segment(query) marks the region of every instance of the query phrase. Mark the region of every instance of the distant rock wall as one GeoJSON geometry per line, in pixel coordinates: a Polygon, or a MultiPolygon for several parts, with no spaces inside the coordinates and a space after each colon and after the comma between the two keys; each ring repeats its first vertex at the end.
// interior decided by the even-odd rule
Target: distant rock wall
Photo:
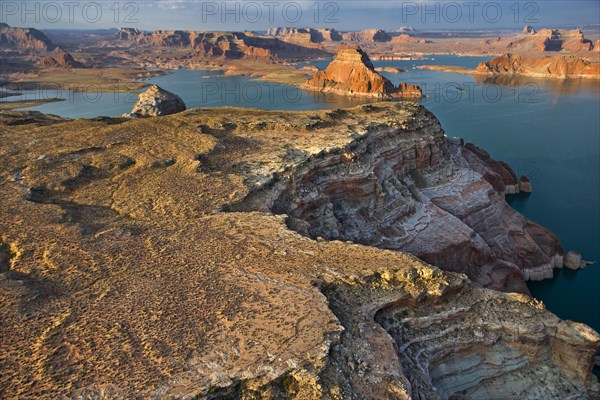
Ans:
{"type": "Polygon", "coordinates": [[[591,40],[585,38],[583,33],[580,29],[571,30],[549,29],[547,28],[536,31],[531,27],[526,26],[521,35],[519,35],[513,40],[508,43],[507,48],[512,51],[555,52],[561,52],[574,53],[585,52],[593,50],[595,46],[591,40]]]}
{"type": "Polygon", "coordinates": [[[133,44],[180,48],[190,48],[198,51],[203,55],[209,57],[220,57],[228,59],[255,58],[274,60],[283,59],[294,59],[326,54],[318,49],[306,48],[296,44],[285,42],[275,38],[256,35],[249,32],[208,32],[173,30],[160,30],[149,33],[130,28],[123,28],[115,34],[115,40],[129,42],[133,44]]]}
{"type": "Polygon", "coordinates": [[[42,32],[36,29],[30,28],[19,28],[11,27],[6,24],[2,24],[0,27],[0,50],[9,50],[41,52],[52,50],[54,50],[56,47],[48,37],[42,32]]]}

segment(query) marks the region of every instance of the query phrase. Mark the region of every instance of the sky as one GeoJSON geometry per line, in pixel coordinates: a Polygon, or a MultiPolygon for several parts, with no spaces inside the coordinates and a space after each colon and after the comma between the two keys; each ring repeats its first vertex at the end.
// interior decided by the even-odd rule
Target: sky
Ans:
{"type": "Polygon", "coordinates": [[[117,0],[76,1],[72,0],[43,1],[25,0],[16,1],[0,0],[0,21],[12,26],[33,27],[41,29],[98,29],[128,27],[144,30],[169,29],[181,29],[205,31],[262,31],[275,26],[310,27],[323,27],[341,30],[358,30],[372,28],[391,30],[410,25],[418,30],[512,29],[520,29],[527,24],[537,28],[550,27],[600,25],[600,0],[482,1],[436,1],[432,0],[410,1],[389,0],[385,1],[355,0],[327,1],[247,0],[231,1],[177,0],[149,0],[139,1],[117,0]]]}

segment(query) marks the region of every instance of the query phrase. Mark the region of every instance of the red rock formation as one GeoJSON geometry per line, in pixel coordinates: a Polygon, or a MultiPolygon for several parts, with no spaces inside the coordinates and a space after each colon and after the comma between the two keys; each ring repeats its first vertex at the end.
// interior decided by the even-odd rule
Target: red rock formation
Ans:
{"type": "Polygon", "coordinates": [[[41,60],[36,63],[36,67],[49,68],[82,68],[83,64],[75,60],[69,52],[60,51],[55,57],[51,56],[47,56],[41,60]]]}
{"type": "Polygon", "coordinates": [[[410,86],[404,83],[396,87],[386,78],[377,73],[367,54],[359,48],[339,50],[334,61],[330,63],[326,70],[317,72],[313,77],[305,83],[302,87],[308,90],[314,90],[348,96],[380,98],[403,97],[419,98],[424,96],[419,86],[410,86]]]}
{"type": "Polygon", "coordinates": [[[40,52],[52,50],[56,47],[48,37],[42,32],[36,29],[28,28],[19,28],[11,27],[4,23],[0,25],[0,50],[17,51],[29,51],[40,52]]]}
{"type": "Polygon", "coordinates": [[[515,40],[509,43],[507,47],[513,51],[528,52],[526,51],[545,52],[558,52],[558,51],[575,53],[593,50],[594,46],[591,40],[585,38],[582,31],[578,29],[574,30],[542,29],[537,33],[532,27],[525,27],[523,33],[515,40]]]}
{"type": "Polygon", "coordinates": [[[164,47],[187,48],[198,50],[203,55],[209,57],[221,57],[229,59],[250,58],[264,58],[273,60],[284,59],[296,59],[326,54],[320,50],[308,48],[285,42],[275,38],[257,35],[250,32],[206,32],[173,30],[175,31],[160,30],[150,33],[142,32],[135,29],[124,28],[115,34],[115,40],[131,42],[135,44],[164,47]]]}
{"type": "Polygon", "coordinates": [[[402,34],[397,36],[392,37],[390,43],[393,44],[417,43],[421,42],[417,39],[406,34],[402,34]]]}
{"type": "MultiPolygon", "coordinates": [[[[289,181],[252,196],[248,204],[267,206],[277,213],[286,214],[300,222],[295,224],[303,234],[328,239],[346,240],[377,247],[408,252],[442,269],[465,273],[478,284],[495,289],[528,293],[524,280],[537,280],[552,277],[554,267],[561,267],[563,251],[555,235],[516,212],[505,200],[505,194],[518,192],[519,186],[514,173],[505,163],[492,160],[486,152],[470,144],[464,145],[462,141],[446,138],[438,120],[424,108],[419,108],[408,122],[398,127],[392,112],[388,117],[381,115],[379,124],[370,126],[367,133],[345,148],[318,155],[297,168],[289,176],[289,181]]],[[[365,106],[368,111],[377,112],[377,106],[365,106]]]]}
{"type": "Polygon", "coordinates": [[[519,55],[509,53],[480,64],[476,69],[477,72],[482,74],[503,75],[522,75],[538,77],[569,78],[589,78],[596,79],[600,78],[600,63],[592,63],[587,60],[580,57],[572,56],[549,57],[541,59],[533,59],[525,58],[519,55]]]}

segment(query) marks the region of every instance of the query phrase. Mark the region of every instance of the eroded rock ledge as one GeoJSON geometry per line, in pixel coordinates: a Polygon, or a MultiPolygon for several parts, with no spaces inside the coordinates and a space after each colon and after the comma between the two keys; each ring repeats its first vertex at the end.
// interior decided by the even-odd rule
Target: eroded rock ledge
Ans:
{"type": "Polygon", "coordinates": [[[382,271],[370,276],[327,285],[324,289],[333,310],[345,328],[339,346],[332,348],[332,362],[323,375],[344,376],[342,371],[349,369],[354,372],[349,379],[340,381],[339,390],[349,399],[358,393],[365,398],[420,399],[488,399],[513,398],[533,400],[543,398],[594,398],[600,388],[591,375],[575,371],[590,371],[593,366],[593,349],[600,346],[600,336],[585,325],[560,320],[543,309],[543,305],[527,296],[514,293],[506,294],[475,288],[463,276],[430,270],[415,269],[408,271],[382,271]],[[566,351],[566,343],[573,347],[566,351]],[[394,346],[388,343],[391,336],[394,346]]]}
{"type": "Polygon", "coordinates": [[[292,228],[310,237],[345,240],[377,247],[408,252],[445,270],[463,272],[480,285],[500,290],[528,293],[524,280],[537,280],[552,277],[554,267],[562,267],[562,249],[555,235],[516,212],[504,200],[505,193],[519,193],[524,184],[519,182],[508,165],[491,159],[487,153],[473,145],[445,137],[438,120],[423,107],[403,105],[403,109],[411,109],[411,115],[405,119],[399,120],[391,107],[364,107],[378,116],[377,122],[365,125],[365,134],[339,147],[316,155],[289,170],[278,180],[255,191],[232,209],[269,211],[290,216],[292,228]]]}
{"type": "MultiPolygon", "coordinates": [[[[417,105],[398,103],[319,112],[286,112],[239,109],[193,110],[153,119],[100,118],[74,121],[32,112],[0,112],[0,347],[0,386],[4,398],[185,399],[259,398],[266,399],[393,399],[480,398],[483,393],[494,399],[511,387],[525,399],[548,393],[559,398],[598,398],[597,379],[589,372],[600,341],[596,333],[582,325],[558,320],[538,303],[523,295],[505,294],[472,285],[464,274],[442,271],[409,254],[335,240],[313,240],[287,228],[324,229],[314,220],[272,215],[271,206],[290,204],[284,195],[306,187],[310,176],[328,197],[356,212],[357,223],[368,222],[366,203],[370,189],[375,212],[390,198],[424,214],[441,228],[468,232],[466,222],[435,203],[437,192],[450,210],[457,204],[489,207],[493,237],[506,238],[506,230],[522,226],[522,232],[535,232],[534,243],[556,243],[519,216],[510,213],[510,224],[498,226],[492,210],[504,215],[502,193],[517,181],[504,164],[494,162],[476,148],[446,139],[433,115],[417,105]],[[233,204],[267,212],[223,212],[233,204]],[[402,197],[387,189],[374,196],[377,187],[395,187],[402,197]],[[469,201],[462,204],[451,199],[464,193],[469,201]],[[458,346],[461,359],[448,352],[458,346]]],[[[310,215],[307,197],[300,197],[297,216],[310,215]]],[[[361,232],[347,221],[335,226],[338,232],[361,232]]],[[[524,241],[505,239],[523,250],[531,239],[523,234],[524,241]]],[[[523,280],[522,272],[503,260],[518,282],[523,280]]],[[[455,251],[458,257],[473,244],[466,241],[455,251]]],[[[320,203],[315,197],[314,217],[321,218],[320,203]]],[[[399,214],[400,228],[412,215],[399,214]]],[[[486,271],[474,263],[466,272],[486,271]]]]}

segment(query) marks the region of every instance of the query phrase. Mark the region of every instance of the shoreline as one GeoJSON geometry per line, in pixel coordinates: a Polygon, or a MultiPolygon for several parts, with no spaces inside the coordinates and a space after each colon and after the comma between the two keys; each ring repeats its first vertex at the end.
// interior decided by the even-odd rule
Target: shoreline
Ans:
{"type": "Polygon", "coordinates": [[[528,73],[524,74],[520,73],[485,73],[459,66],[439,65],[422,65],[417,67],[418,69],[452,73],[458,74],[469,75],[488,78],[509,78],[513,77],[542,79],[563,80],[600,80],[600,76],[586,75],[578,75],[574,76],[562,75],[554,75],[535,73],[528,73]]]}
{"type": "Polygon", "coordinates": [[[49,98],[51,99],[33,100],[29,100],[7,101],[0,101],[0,111],[7,111],[29,109],[29,108],[41,106],[46,104],[60,102],[65,101],[65,99],[55,98],[49,98]]]}

